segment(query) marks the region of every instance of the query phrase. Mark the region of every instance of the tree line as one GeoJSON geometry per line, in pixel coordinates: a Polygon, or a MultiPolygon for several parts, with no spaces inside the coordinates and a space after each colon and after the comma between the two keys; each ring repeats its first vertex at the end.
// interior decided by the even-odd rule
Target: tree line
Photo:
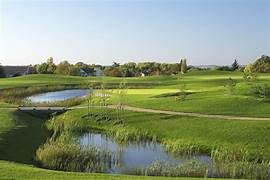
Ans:
{"type": "MultiPolygon", "coordinates": [[[[93,75],[95,71],[95,68],[98,68],[104,72],[106,76],[121,77],[151,76],[156,75],[170,75],[183,74],[194,69],[199,70],[204,70],[197,67],[187,65],[187,59],[181,59],[179,63],[168,63],[146,62],[137,63],[133,62],[130,62],[120,65],[120,63],[115,62],[109,66],[104,66],[93,64],[87,64],[80,62],[72,64],[67,61],[63,61],[56,65],[52,57],[50,57],[44,63],[33,65],[34,73],[45,74],[57,74],[77,76],[82,76],[82,70],[85,75],[93,75]]],[[[246,79],[254,77],[256,73],[270,73],[270,57],[263,54],[260,58],[256,59],[254,63],[249,64],[245,66],[240,66],[237,60],[235,59],[231,66],[220,66],[216,68],[216,70],[233,71],[239,71],[244,72],[246,79]]],[[[3,69],[0,63],[0,77],[5,77],[3,69]]]]}
{"type": "MultiPolygon", "coordinates": [[[[181,65],[181,63],[175,63],[171,64],[167,63],[147,62],[137,63],[131,62],[121,65],[118,63],[114,62],[112,66],[109,66],[105,68],[105,74],[106,76],[123,77],[129,77],[144,76],[163,75],[174,75],[178,74],[181,69],[182,66],[185,66],[184,69],[188,68],[186,64],[181,65]]],[[[185,70],[182,72],[184,73],[187,71],[185,70]]]]}
{"type": "Polygon", "coordinates": [[[72,64],[67,61],[64,61],[60,62],[57,66],[54,62],[53,58],[51,57],[49,58],[48,58],[46,62],[39,64],[33,66],[36,71],[36,73],[41,74],[60,74],[65,75],[80,76],[81,74],[81,70],[82,70],[89,75],[93,73],[95,67],[101,67],[103,66],[92,64],[93,65],[86,64],[82,62],[79,62],[75,64],[72,64]]]}
{"type": "Polygon", "coordinates": [[[181,72],[182,74],[187,72],[188,68],[186,59],[182,59],[180,63],[175,63],[171,64],[167,63],[147,62],[138,63],[130,62],[120,65],[120,63],[114,62],[111,66],[91,65],[86,64],[82,62],[79,62],[75,64],[71,64],[67,61],[63,61],[56,65],[53,60],[53,58],[49,58],[46,62],[39,64],[33,66],[38,74],[58,74],[78,76],[81,75],[81,69],[89,75],[90,75],[94,72],[94,68],[99,67],[102,71],[103,69],[106,76],[121,77],[132,77],[141,76],[164,75],[175,75],[181,72]]]}

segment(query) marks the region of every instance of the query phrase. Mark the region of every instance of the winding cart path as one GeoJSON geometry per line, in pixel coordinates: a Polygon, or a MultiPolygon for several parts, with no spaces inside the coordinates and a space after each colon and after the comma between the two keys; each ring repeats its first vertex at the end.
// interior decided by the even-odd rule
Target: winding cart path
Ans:
{"type": "MultiPolygon", "coordinates": [[[[158,113],[157,114],[177,115],[182,116],[196,117],[213,118],[218,119],[237,120],[255,120],[266,121],[270,121],[270,117],[255,117],[245,116],[227,115],[221,115],[207,114],[188,112],[179,112],[163,110],[150,109],[144,108],[134,107],[125,105],[124,108],[126,110],[137,112],[158,113]]],[[[74,109],[87,108],[87,106],[79,106],[75,107],[67,108],[68,109],[74,109]]],[[[112,109],[116,109],[117,107],[117,105],[109,105],[108,107],[112,109]]]]}
{"type": "MultiPolygon", "coordinates": [[[[163,110],[149,109],[130,106],[125,105],[123,107],[125,110],[137,112],[143,112],[161,114],[173,115],[186,116],[192,117],[207,118],[221,119],[234,120],[253,120],[266,121],[270,121],[270,117],[256,117],[246,116],[228,115],[224,115],[206,114],[190,112],[180,112],[163,110]]],[[[67,110],[78,109],[89,108],[86,106],[75,106],[73,107],[67,107],[69,108],[63,107],[21,107],[15,108],[17,107],[7,108],[0,108],[0,112],[2,110],[15,110],[28,111],[42,111],[63,112],[67,110]]],[[[117,105],[109,105],[108,108],[113,109],[117,109],[117,105]]],[[[100,106],[96,106],[94,107],[98,107],[100,106]]]]}

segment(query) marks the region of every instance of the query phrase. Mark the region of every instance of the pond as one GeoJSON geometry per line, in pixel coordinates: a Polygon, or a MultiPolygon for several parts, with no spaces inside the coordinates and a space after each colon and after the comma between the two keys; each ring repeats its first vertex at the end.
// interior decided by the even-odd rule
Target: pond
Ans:
{"type": "Polygon", "coordinates": [[[28,100],[29,100],[34,103],[39,103],[52,102],[61,101],[78,97],[82,97],[87,96],[90,92],[90,90],[84,89],[72,89],[70,90],[66,90],[51,92],[44,93],[31,96],[26,98],[28,100]]]}
{"type": "Polygon", "coordinates": [[[82,148],[86,148],[91,146],[95,146],[96,148],[103,149],[107,150],[115,154],[115,159],[117,159],[117,163],[108,170],[108,173],[117,173],[124,174],[130,172],[134,172],[139,169],[145,168],[153,163],[157,161],[172,164],[170,165],[183,164],[192,160],[196,160],[206,164],[206,165],[210,163],[210,157],[205,155],[189,156],[176,157],[171,153],[166,152],[159,143],[148,142],[134,143],[130,143],[123,145],[121,145],[115,141],[115,139],[99,133],[86,133],[80,137],[80,144],[82,148]]]}

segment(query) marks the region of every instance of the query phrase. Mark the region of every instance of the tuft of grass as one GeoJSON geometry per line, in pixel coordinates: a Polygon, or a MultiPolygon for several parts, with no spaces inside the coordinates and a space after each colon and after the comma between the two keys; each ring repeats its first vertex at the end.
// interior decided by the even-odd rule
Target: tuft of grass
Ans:
{"type": "Polygon", "coordinates": [[[78,142],[77,144],[74,139],[65,134],[63,134],[55,140],[50,140],[38,149],[36,153],[36,159],[38,163],[41,167],[57,170],[71,171],[80,172],[105,172],[114,164],[113,160],[113,156],[111,152],[109,152],[104,149],[98,149],[94,147],[81,148],[78,142]]]}

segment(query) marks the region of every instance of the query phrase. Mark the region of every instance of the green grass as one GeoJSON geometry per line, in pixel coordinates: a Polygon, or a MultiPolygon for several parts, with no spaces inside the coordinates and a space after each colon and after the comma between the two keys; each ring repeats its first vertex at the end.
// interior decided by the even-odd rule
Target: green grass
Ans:
{"type": "Polygon", "coordinates": [[[201,179],[199,178],[185,178],[187,177],[179,178],[174,178],[158,177],[140,176],[118,175],[99,174],[93,173],[81,173],[63,172],[59,171],[49,170],[38,168],[28,165],[26,165],[15,163],[4,161],[0,161],[0,179],[54,179],[72,179],[70,180],[78,179],[109,180],[124,180],[128,179],[135,180],[153,180],[158,179],[162,180],[171,179],[176,179],[182,180],[186,179],[190,180],[201,179]]]}
{"type": "Polygon", "coordinates": [[[43,125],[44,121],[44,117],[38,117],[28,114],[16,111],[10,110],[12,111],[1,110],[0,113],[0,159],[5,160],[18,162],[32,164],[34,163],[34,156],[36,149],[46,141],[48,135],[49,135],[47,130],[43,125]]]}
{"type": "MultiPolygon", "coordinates": [[[[189,112],[196,112],[204,114],[220,114],[231,115],[254,116],[263,116],[270,117],[270,102],[264,102],[256,97],[255,96],[241,95],[229,95],[225,93],[215,92],[197,92],[188,95],[185,101],[176,101],[175,96],[165,96],[165,94],[178,91],[175,89],[152,89],[148,90],[144,89],[132,89],[128,91],[126,102],[127,105],[152,109],[156,109],[176,111],[189,112]],[[164,97],[161,96],[164,95],[164,97]]],[[[116,99],[112,99],[112,103],[116,103],[116,99]]]]}
{"type": "MultiPolygon", "coordinates": [[[[259,78],[257,82],[247,82],[243,81],[242,72],[210,71],[197,71],[185,74],[180,81],[177,76],[160,76],[125,78],[103,77],[80,77],[56,75],[31,75],[12,78],[0,78],[0,89],[24,87],[35,87],[44,85],[51,86],[55,86],[68,84],[77,85],[93,82],[101,82],[117,84],[122,81],[126,81],[131,88],[127,91],[127,104],[133,106],[157,109],[190,112],[197,112],[205,114],[219,114],[249,116],[270,116],[270,103],[263,102],[252,93],[252,87],[257,83],[270,83],[270,74],[258,74],[259,78]],[[188,91],[193,93],[188,95],[186,101],[181,102],[175,101],[175,97],[167,94],[178,92],[180,83],[185,83],[188,91]],[[233,95],[228,95],[227,90],[224,86],[230,76],[237,84],[233,95]]],[[[254,157],[265,158],[270,159],[270,129],[269,122],[251,121],[240,121],[187,117],[143,113],[127,112],[125,120],[126,129],[131,132],[135,129],[157,137],[164,142],[170,143],[176,146],[180,144],[192,144],[197,145],[208,152],[210,148],[218,146],[223,146],[231,148],[244,147],[251,151],[254,157]]],[[[39,118],[35,116],[11,110],[9,111],[0,109],[0,159],[10,161],[32,164],[35,151],[45,141],[48,134],[44,126],[44,117],[39,118]]],[[[39,178],[58,179],[71,177],[70,179],[79,178],[108,179],[106,178],[125,179],[133,178],[142,179],[150,177],[119,176],[96,174],[68,173],[64,172],[51,171],[18,164],[0,161],[0,177],[28,178],[39,178]]],[[[113,128],[112,123],[103,123],[99,124],[93,121],[87,122],[81,117],[86,114],[86,109],[68,111],[64,116],[66,126],[71,126],[77,123],[83,122],[86,127],[96,127],[100,129],[108,130],[113,128]]],[[[7,107],[13,107],[16,105],[0,102],[0,108],[7,107]]],[[[111,103],[116,103],[115,96],[112,96],[111,103]]]]}
{"type": "Polygon", "coordinates": [[[52,74],[36,74],[32,75],[29,75],[11,78],[0,78],[0,89],[19,87],[27,87],[35,85],[57,85],[62,84],[60,85],[77,84],[83,84],[91,82],[99,82],[104,81],[108,83],[118,83],[122,81],[124,79],[129,83],[144,83],[145,85],[154,83],[155,84],[159,83],[159,78],[155,78],[153,79],[150,77],[143,78],[139,77],[129,78],[105,77],[86,77],[72,76],[68,76],[52,74]]]}
{"type": "MultiPolygon", "coordinates": [[[[200,151],[210,153],[213,148],[218,147],[235,148],[233,149],[241,148],[245,148],[252,153],[252,158],[263,158],[270,159],[270,124],[266,121],[248,121],[228,120],[214,119],[200,118],[165,115],[146,113],[130,112],[126,111],[124,123],[127,130],[130,129],[131,133],[135,129],[156,137],[160,140],[166,142],[186,145],[193,144],[201,148],[200,151]]],[[[109,122],[99,123],[93,120],[89,120],[82,117],[87,114],[87,109],[75,109],[77,110],[72,110],[57,118],[64,123],[66,129],[71,129],[75,127],[79,124],[86,129],[93,129],[91,128],[103,129],[106,131],[115,130],[120,132],[121,127],[114,127],[113,122],[109,122]]]]}

